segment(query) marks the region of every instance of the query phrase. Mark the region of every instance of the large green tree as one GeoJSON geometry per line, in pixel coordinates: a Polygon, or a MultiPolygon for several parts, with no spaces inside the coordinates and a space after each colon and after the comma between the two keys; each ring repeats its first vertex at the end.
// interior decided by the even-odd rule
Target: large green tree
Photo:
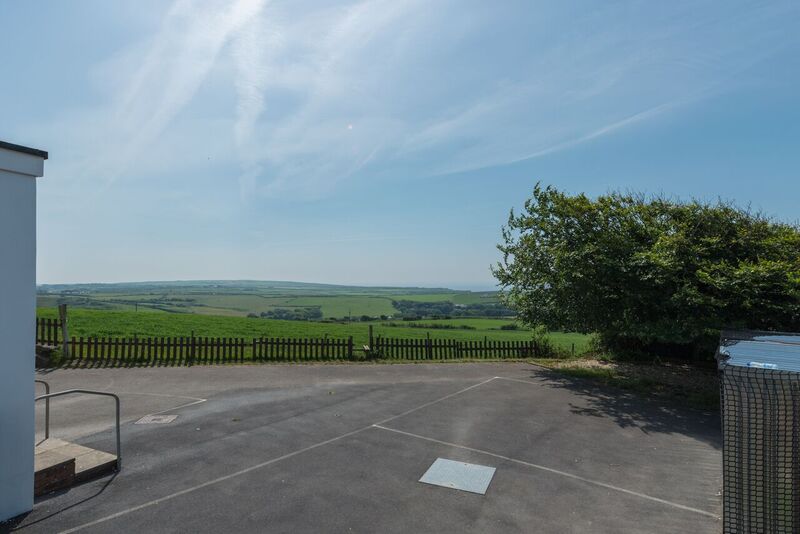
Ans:
{"type": "Polygon", "coordinates": [[[498,246],[504,258],[492,271],[505,290],[506,303],[515,309],[525,323],[553,328],[597,333],[609,348],[637,350],[692,351],[706,351],[721,328],[800,330],[800,228],[796,225],[781,223],[728,203],[680,202],[663,198],[647,198],[641,195],[613,193],[593,199],[583,195],[569,195],[550,187],[536,186],[520,215],[512,211],[498,246]]]}

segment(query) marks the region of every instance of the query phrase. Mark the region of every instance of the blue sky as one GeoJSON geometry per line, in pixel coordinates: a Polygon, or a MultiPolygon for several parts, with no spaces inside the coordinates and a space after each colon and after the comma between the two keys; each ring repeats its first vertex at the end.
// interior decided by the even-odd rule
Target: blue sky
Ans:
{"type": "Polygon", "coordinates": [[[536,181],[594,195],[621,188],[685,198],[729,199],[796,223],[800,193],[800,6],[797,2],[687,1],[656,2],[314,1],[23,1],[0,2],[0,43],[4,78],[0,88],[0,139],[49,150],[51,156],[39,188],[39,283],[191,279],[266,279],[373,285],[430,285],[473,288],[493,286],[489,266],[499,258],[495,247],[510,207],[522,205],[536,181]]]}

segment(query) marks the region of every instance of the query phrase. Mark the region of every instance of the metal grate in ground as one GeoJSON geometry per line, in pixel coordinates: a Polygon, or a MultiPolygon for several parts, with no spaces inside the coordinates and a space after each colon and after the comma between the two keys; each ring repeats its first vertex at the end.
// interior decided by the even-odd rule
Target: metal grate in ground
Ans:
{"type": "Polygon", "coordinates": [[[419,482],[480,494],[485,494],[496,470],[494,467],[485,466],[450,460],[438,457],[422,477],[419,482]]]}

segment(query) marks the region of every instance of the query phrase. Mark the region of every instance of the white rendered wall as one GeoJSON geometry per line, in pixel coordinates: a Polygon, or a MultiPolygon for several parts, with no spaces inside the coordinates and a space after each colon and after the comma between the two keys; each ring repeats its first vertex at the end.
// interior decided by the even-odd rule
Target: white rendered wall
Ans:
{"type": "Polygon", "coordinates": [[[36,175],[41,175],[43,159],[30,155],[17,153],[0,148],[0,522],[33,509],[34,398],[36,246],[36,175]]]}

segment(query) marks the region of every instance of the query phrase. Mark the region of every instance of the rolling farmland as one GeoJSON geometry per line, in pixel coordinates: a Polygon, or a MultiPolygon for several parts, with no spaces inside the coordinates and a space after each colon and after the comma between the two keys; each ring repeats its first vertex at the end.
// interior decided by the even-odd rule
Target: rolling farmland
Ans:
{"type": "MultiPolygon", "coordinates": [[[[516,324],[511,312],[502,308],[497,292],[476,292],[437,288],[356,287],[285,282],[209,281],[205,282],[153,282],[149,283],[40,286],[38,297],[38,316],[55,319],[57,304],[68,304],[70,335],[77,337],[175,337],[195,335],[213,337],[255,338],[262,337],[352,339],[359,346],[367,343],[370,324],[375,336],[412,339],[434,338],[461,341],[518,341],[531,339],[533,332],[516,324]],[[292,313],[314,311],[312,320],[285,320],[275,312],[292,313]],[[481,315],[492,310],[500,317],[462,316],[468,314],[481,315]]],[[[588,347],[588,336],[571,333],[551,333],[550,338],[559,347],[581,353],[588,347]]]]}
{"type": "Polygon", "coordinates": [[[160,313],[193,314],[246,317],[249,313],[258,315],[279,309],[297,309],[316,308],[320,310],[323,318],[376,317],[397,315],[399,311],[392,302],[404,300],[424,303],[449,302],[460,306],[499,303],[496,292],[455,291],[450,289],[339,286],[286,282],[218,281],[193,282],[167,282],[111,284],[49,285],[39,286],[37,306],[41,308],[55,307],[60,303],[66,303],[72,308],[112,311],[146,311],[160,313]]]}

